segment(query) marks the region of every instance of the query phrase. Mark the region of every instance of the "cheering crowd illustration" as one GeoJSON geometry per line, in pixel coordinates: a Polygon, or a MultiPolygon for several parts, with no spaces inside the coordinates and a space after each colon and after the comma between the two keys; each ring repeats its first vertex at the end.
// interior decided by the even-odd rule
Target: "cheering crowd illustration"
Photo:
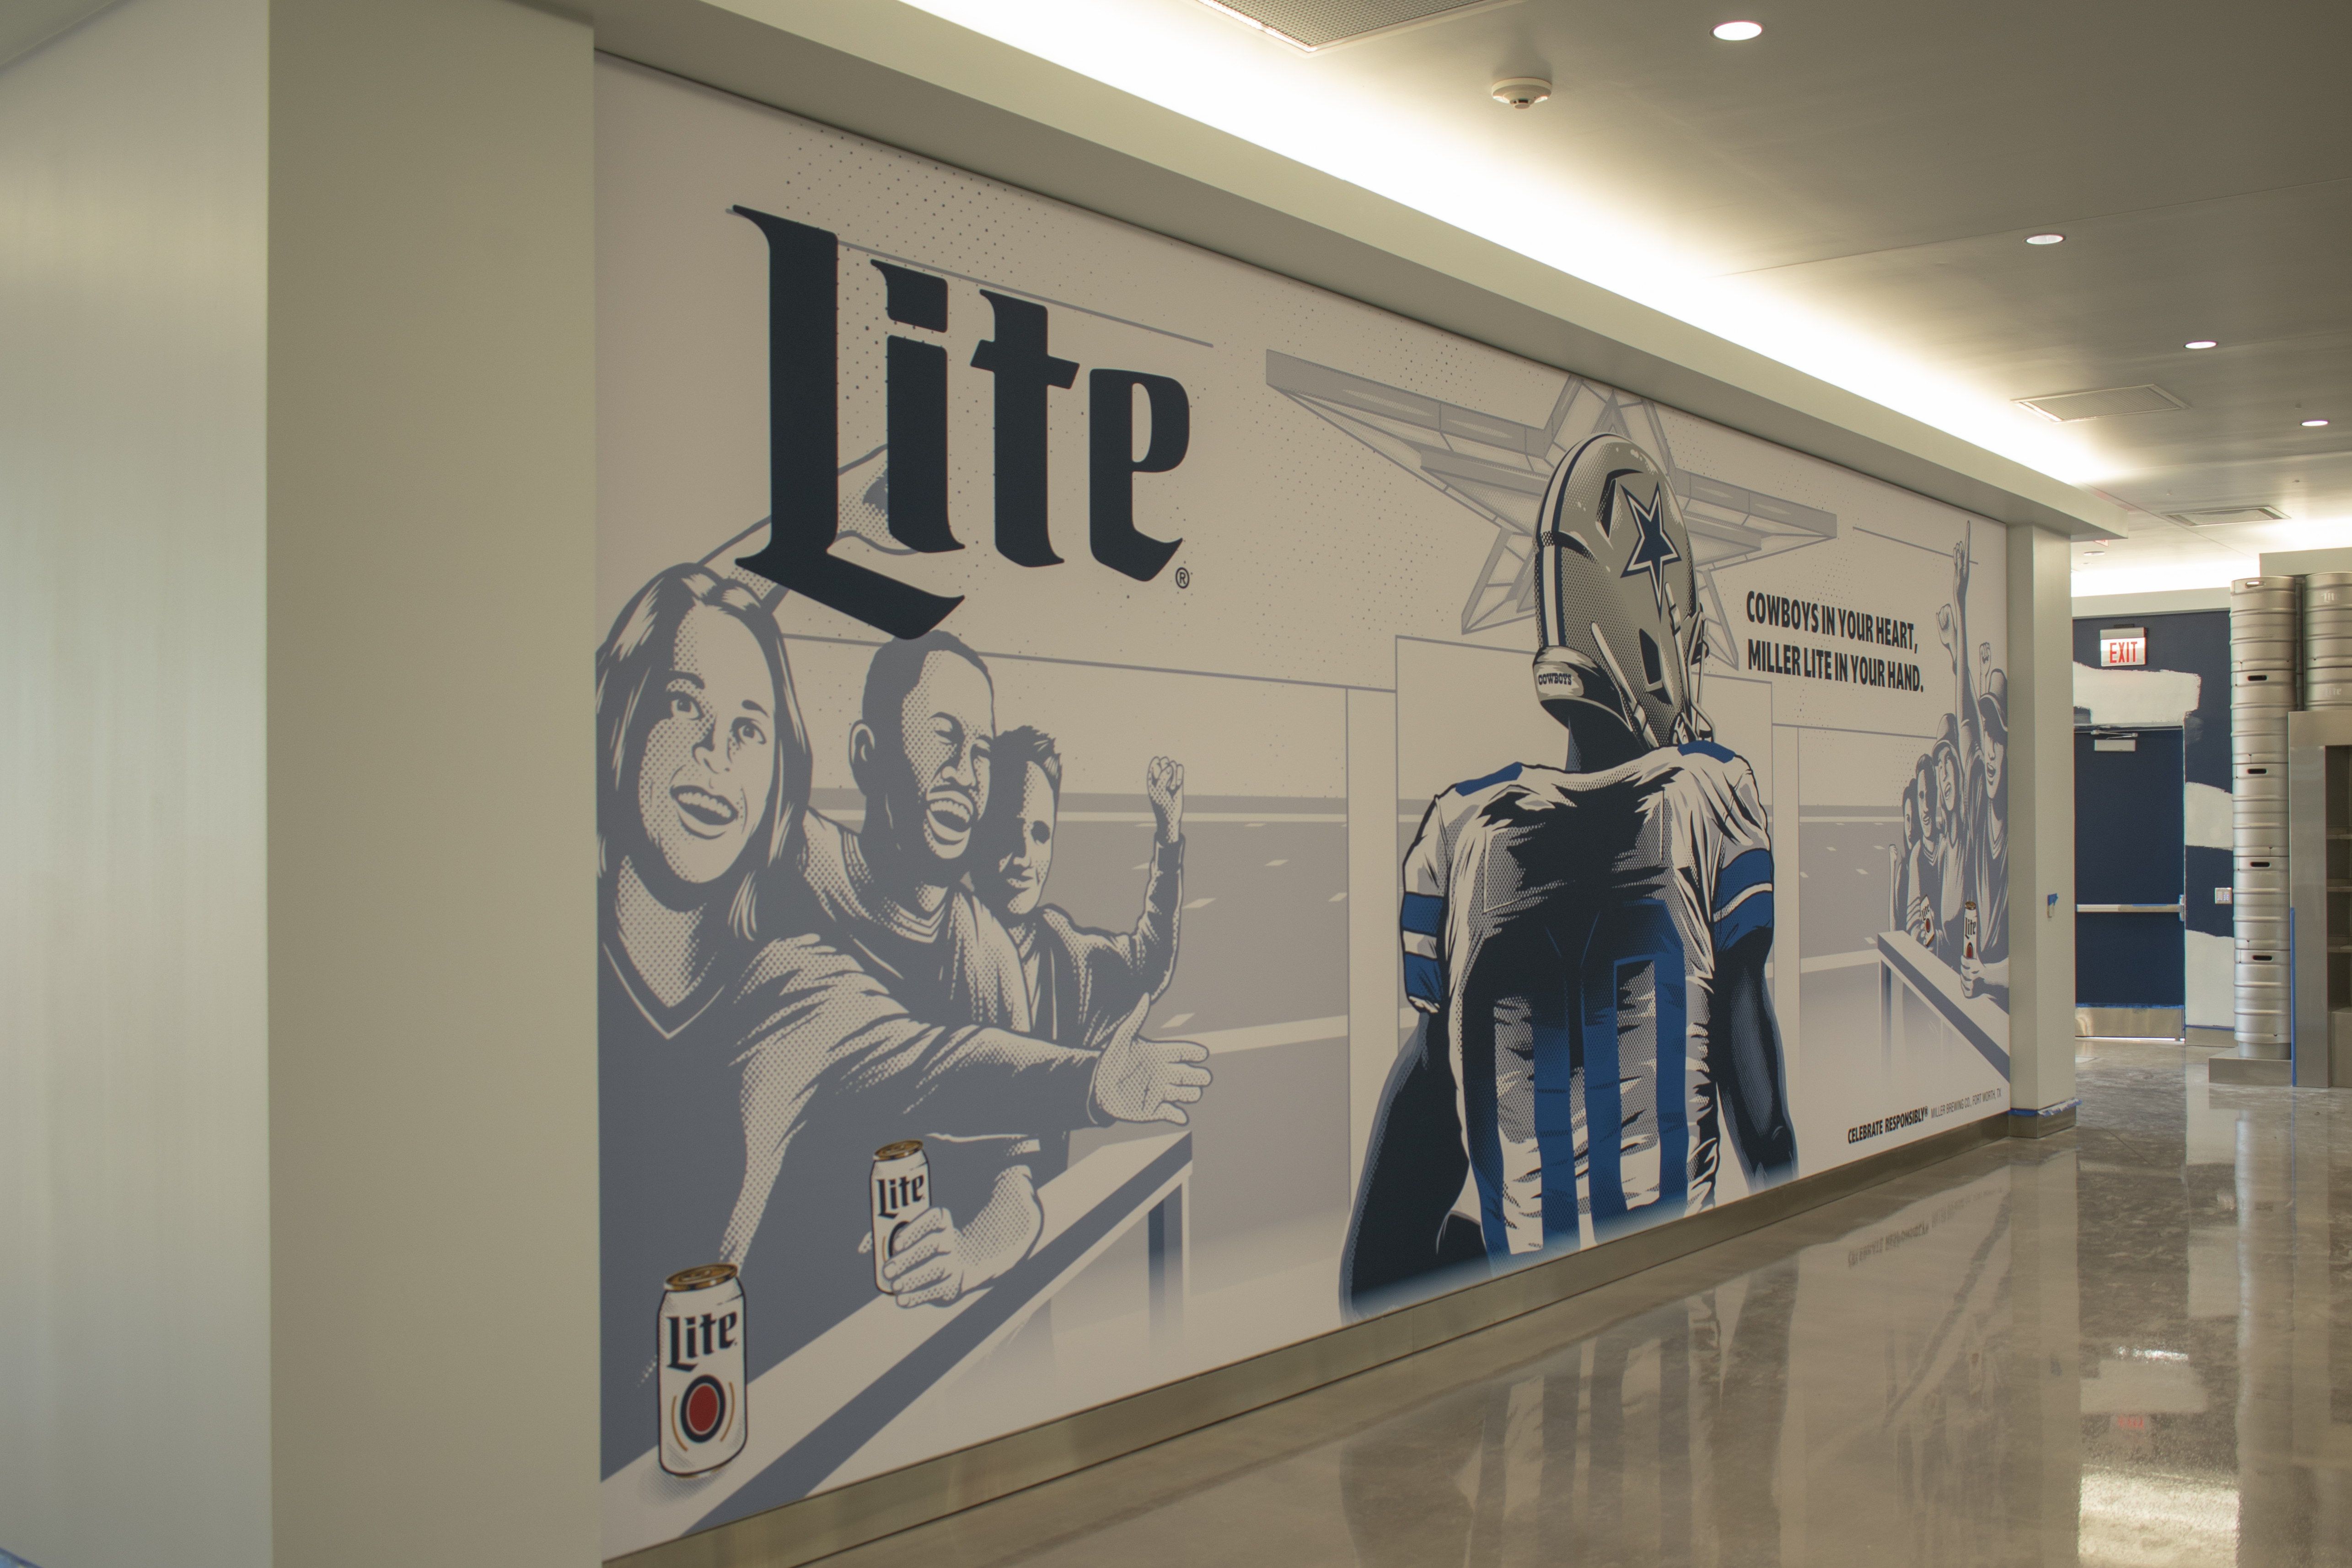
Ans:
{"type": "Polygon", "coordinates": [[[1930,747],[1920,755],[1902,797],[1902,843],[1892,847],[1891,930],[1903,931],[1958,974],[1964,994],[1990,995],[2006,1009],[2009,987],[2008,885],[2006,825],[2007,681],[2004,671],[1992,667],[1990,643],[1979,644],[1970,658],[1966,609],[1971,566],[1966,537],[1953,551],[1953,601],[1937,611],[1938,632],[1954,670],[1957,702],[1930,747]]]}
{"type": "Polygon", "coordinates": [[[1181,1122],[1212,1080],[1202,1046],[1142,1037],[1139,1025],[1175,969],[1182,852],[1183,767],[1156,757],[1143,781],[1156,830],[1141,917],[1131,931],[1092,931],[1045,902],[1063,769],[1055,742],[1035,729],[997,730],[994,683],[984,659],[948,633],[884,644],[874,656],[846,747],[866,813],[855,828],[811,809],[813,758],[774,607],[777,596],[702,566],[680,565],[656,575],[623,609],[597,658],[601,940],[599,1040],[603,1169],[604,1474],[625,1468],[654,1439],[654,1310],[672,1273],[719,1263],[739,1270],[747,1312],[746,1374],[753,1380],[877,1297],[865,1186],[877,1149],[913,1138],[929,1146],[933,1203],[881,1262],[883,1288],[908,1310],[950,1302],[996,1279],[1032,1251],[1044,1224],[1036,1190],[1066,1163],[1071,1131],[1118,1123],[1181,1122]]]}

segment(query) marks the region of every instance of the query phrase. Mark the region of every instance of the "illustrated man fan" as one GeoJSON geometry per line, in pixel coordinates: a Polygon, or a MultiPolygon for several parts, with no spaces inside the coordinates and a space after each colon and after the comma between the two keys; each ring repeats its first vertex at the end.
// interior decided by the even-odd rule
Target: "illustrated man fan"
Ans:
{"type": "MultiPolygon", "coordinates": [[[[952,634],[938,631],[877,647],[870,665],[848,757],[867,808],[856,830],[810,813],[800,860],[806,888],[825,924],[889,990],[920,1017],[1045,1037],[1136,1062],[1151,1103],[1121,1104],[1108,1073],[1102,1080],[1106,1110],[1120,1119],[1184,1121],[1180,1104],[1195,1100],[1211,1079],[1203,1048],[1187,1042],[1139,1040],[1132,1027],[1081,1041],[1040,1026],[1024,953],[997,910],[972,890],[973,880],[993,887],[995,867],[982,846],[982,826],[1002,821],[1007,792],[1025,789],[1026,763],[999,769],[993,682],[984,660],[952,634]]],[[[984,1132],[911,1122],[901,1131],[925,1137],[939,1204],[910,1229],[883,1270],[902,1305],[944,1302],[1000,1276],[1029,1253],[1043,1227],[1035,1188],[1065,1165],[1069,1121],[1004,1121],[984,1132]]]]}
{"type": "Polygon", "coordinates": [[[1194,1047],[1132,1040],[1105,1052],[1077,1050],[917,1006],[817,915],[801,880],[812,763],[783,640],[767,605],[744,585],[689,564],[659,573],[623,607],[596,658],[600,928],[599,1102],[602,1163],[604,1473],[614,1473],[654,1442],[654,1311],[669,1274],[712,1261],[739,1265],[751,1324],[746,1375],[756,1376],[872,1298],[871,1270],[856,1249],[866,1230],[861,1194],[872,1151],[911,1130],[955,1135],[1000,1135],[1180,1117],[1208,1079],[1194,1047]]]}

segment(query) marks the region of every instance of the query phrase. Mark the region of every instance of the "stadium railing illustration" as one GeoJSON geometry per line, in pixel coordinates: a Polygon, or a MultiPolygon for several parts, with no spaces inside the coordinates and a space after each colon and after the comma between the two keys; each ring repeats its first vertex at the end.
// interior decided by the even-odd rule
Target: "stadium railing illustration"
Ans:
{"type": "Polygon", "coordinates": [[[1964,995],[1958,974],[1903,931],[1885,931],[1874,938],[1880,960],[1880,1006],[1883,1055],[1890,1061],[1906,1049],[1903,993],[1914,994],[2007,1079],[2011,1071],[2008,1014],[1987,995],[1964,995]]]}
{"type": "Polygon", "coordinates": [[[1108,1248],[1140,1223],[1146,1227],[1150,1329],[1156,1348],[1181,1342],[1186,1281],[1186,1196],[1192,1173],[1192,1136],[1181,1131],[1100,1147],[1039,1188],[1044,1227],[1029,1257],[995,1280],[948,1305],[905,1309],[881,1295],[753,1381],[745,1402],[751,1433],[744,1452],[719,1472],[686,1479],[665,1473],[652,1448],[603,1483],[609,1508],[605,1554],[614,1556],[704,1527],[747,1489],[756,1490],[760,1508],[789,1501],[860,1472],[856,1462],[922,1394],[1007,1342],[1046,1303],[1108,1248]]]}

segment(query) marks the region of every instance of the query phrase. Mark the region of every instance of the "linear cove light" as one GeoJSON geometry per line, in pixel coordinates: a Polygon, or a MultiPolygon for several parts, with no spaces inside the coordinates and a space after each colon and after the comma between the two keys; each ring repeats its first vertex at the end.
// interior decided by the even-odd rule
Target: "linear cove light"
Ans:
{"type": "MultiPolygon", "coordinates": [[[[1319,72],[1310,84],[1297,73],[1313,68],[1292,48],[1237,48],[1224,27],[1202,25],[1200,0],[1108,6],[1097,0],[904,0],[905,5],[1068,68],[1373,194],[1844,388],[2071,483],[2105,483],[2121,475],[2119,461],[2081,439],[2078,428],[2018,419],[2009,405],[1892,342],[1757,280],[1725,278],[1706,247],[1688,244],[1671,212],[1623,210],[1605,166],[1563,162],[1549,138],[1474,151],[1433,106],[1402,102],[1378,84],[1319,72]]],[[[1226,0],[1231,5],[1274,13],[1269,0],[1226,0]]]]}

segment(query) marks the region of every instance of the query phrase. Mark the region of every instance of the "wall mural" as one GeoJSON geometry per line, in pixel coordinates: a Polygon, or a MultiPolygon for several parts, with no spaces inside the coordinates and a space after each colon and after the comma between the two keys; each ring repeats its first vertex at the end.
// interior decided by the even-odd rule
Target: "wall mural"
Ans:
{"type": "Polygon", "coordinates": [[[1654,404],[1070,207],[609,59],[599,63],[600,624],[597,655],[604,1551],[615,1556],[1220,1365],[2007,1109],[2004,534],[1936,503],[1654,404]]]}

